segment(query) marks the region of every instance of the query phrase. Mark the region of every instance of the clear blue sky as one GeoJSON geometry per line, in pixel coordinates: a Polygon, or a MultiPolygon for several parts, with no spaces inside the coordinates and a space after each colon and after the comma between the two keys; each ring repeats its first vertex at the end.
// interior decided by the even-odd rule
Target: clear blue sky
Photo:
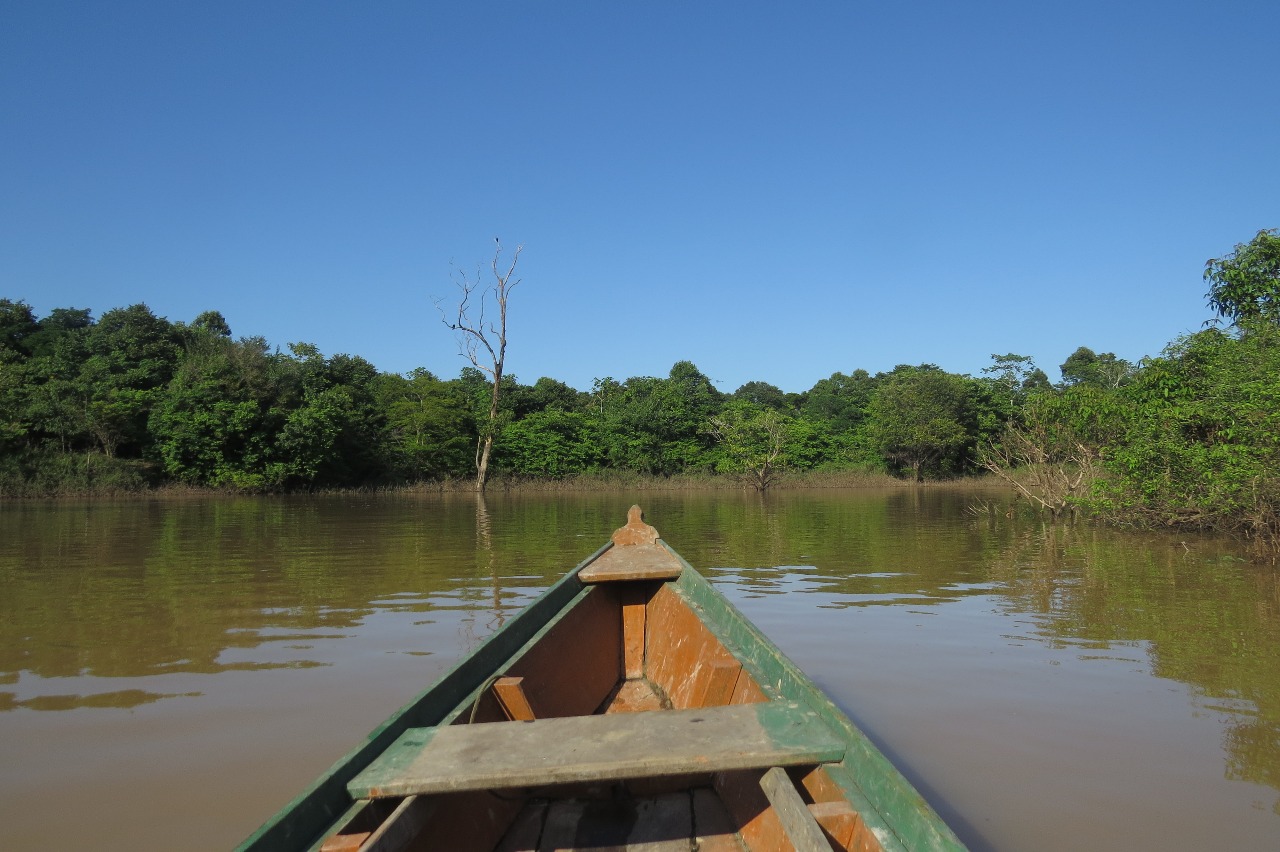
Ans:
{"type": "Polygon", "coordinates": [[[216,308],[239,336],[314,343],[326,354],[355,353],[394,373],[422,367],[452,378],[464,364],[430,297],[454,297],[450,264],[472,270],[490,257],[494,238],[525,246],[512,305],[509,369],[527,384],[546,374],[587,390],[593,378],[667,374],[674,361],[690,359],[727,392],[752,379],[800,392],[833,372],[930,362],[954,372],[978,374],[993,353],[1031,354],[1049,375],[1080,344],[1136,361],[1205,321],[1203,263],[1280,221],[1279,2],[1258,2],[586,2],[77,2],[0,0],[0,296],[28,301],[40,316],[57,307],[115,308],[141,302],[176,322],[216,308]]]}

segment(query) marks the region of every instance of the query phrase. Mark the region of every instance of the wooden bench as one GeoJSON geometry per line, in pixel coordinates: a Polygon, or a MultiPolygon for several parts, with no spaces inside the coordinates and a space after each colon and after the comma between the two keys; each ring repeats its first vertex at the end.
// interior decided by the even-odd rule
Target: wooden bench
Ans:
{"type": "Polygon", "coordinates": [[[602,781],[835,762],[843,758],[845,745],[810,708],[790,701],[694,709],[556,718],[410,729],[348,784],[348,791],[357,799],[602,781]]]}

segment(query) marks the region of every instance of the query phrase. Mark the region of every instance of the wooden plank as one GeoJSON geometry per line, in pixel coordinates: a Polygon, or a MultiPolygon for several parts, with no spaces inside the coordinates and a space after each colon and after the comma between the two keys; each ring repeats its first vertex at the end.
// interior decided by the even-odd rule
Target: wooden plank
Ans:
{"type": "Polygon", "coordinates": [[[604,715],[476,725],[413,729],[347,786],[356,799],[454,791],[612,780],[747,768],[822,763],[841,759],[845,745],[802,704],[778,702],[694,710],[604,715]]]}
{"type": "Polygon", "coordinates": [[[529,647],[501,673],[507,676],[524,678],[523,689],[530,707],[541,717],[577,716],[593,713],[606,699],[621,679],[622,638],[621,611],[616,597],[607,587],[591,587],[586,596],[573,609],[562,614],[536,644],[529,647]]]}
{"type": "Polygon", "coordinates": [[[521,797],[498,798],[485,790],[443,795],[409,797],[362,848],[360,852],[402,852],[420,849],[447,849],[451,852],[490,852],[504,835],[525,804],[521,797]]]}
{"type": "MultiPolygon", "coordinates": [[[[667,584],[655,591],[649,604],[646,676],[666,695],[675,709],[705,706],[714,677],[728,677],[729,670],[740,664],[707,627],[696,612],[667,584]]],[[[727,704],[731,699],[731,695],[717,702],[727,704]]]]}
{"type": "Polygon", "coordinates": [[[514,721],[528,721],[536,718],[523,689],[524,678],[518,677],[503,677],[494,682],[493,689],[508,718],[514,721]]]}
{"type": "Polygon", "coordinates": [[[782,824],[785,832],[796,852],[831,852],[831,846],[821,828],[784,769],[775,766],[764,773],[760,785],[782,824]]]}
{"type": "Polygon", "coordinates": [[[858,811],[850,800],[851,794],[838,784],[827,766],[817,766],[797,779],[812,803],[809,808],[827,835],[839,848],[844,850],[857,849],[865,852],[869,849],[880,849],[879,844],[876,840],[873,846],[867,847],[866,837],[870,837],[874,842],[874,833],[865,828],[858,811]]]}
{"type": "Polygon", "coordinates": [[[352,834],[337,834],[328,838],[320,848],[320,852],[357,852],[370,836],[372,832],[363,832],[352,834]]]}
{"type": "Polygon", "coordinates": [[[644,674],[645,650],[646,611],[650,588],[642,585],[629,585],[619,589],[622,608],[624,677],[628,679],[641,678],[644,674]]]}
{"type": "Polygon", "coordinates": [[[683,569],[682,563],[672,552],[660,543],[612,547],[578,573],[579,580],[586,584],[645,581],[667,581],[679,577],[683,569]]]}
{"type": "Polygon", "coordinates": [[[731,704],[737,682],[742,670],[742,664],[735,659],[730,658],[712,661],[701,679],[701,688],[694,698],[694,706],[703,707],[723,706],[731,704]]]}

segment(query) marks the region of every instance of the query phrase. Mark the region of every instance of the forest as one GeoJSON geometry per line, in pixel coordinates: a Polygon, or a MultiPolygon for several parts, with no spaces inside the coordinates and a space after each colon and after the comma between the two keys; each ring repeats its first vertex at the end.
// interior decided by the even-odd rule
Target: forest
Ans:
{"type": "Polygon", "coordinates": [[[405,375],[382,372],[357,354],[326,355],[309,343],[291,343],[284,352],[261,337],[236,337],[218,310],[173,323],[141,304],[107,310],[95,319],[89,308],[61,307],[39,317],[25,301],[0,298],[0,495],[13,497],[139,491],[165,486],[267,492],[459,482],[475,478],[480,446],[489,438],[498,482],[619,478],[728,478],[760,490],[824,473],[877,473],[918,480],[987,474],[1002,478],[1029,506],[1055,516],[1086,513],[1119,523],[1231,532],[1273,549],[1280,536],[1280,231],[1266,230],[1204,268],[1210,319],[1200,331],[1173,340],[1162,353],[1136,364],[1081,346],[1058,366],[1056,382],[1027,356],[997,353],[979,376],[955,374],[930,364],[899,366],[888,372],[835,372],[798,394],[755,380],[724,394],[690,361],[676,362],[665,377],[597,378],[586,392],[547,376],[527,385],[500,371],[496,396],[491,374],[470,365],[448,380],[420,368],[405,375]]]}

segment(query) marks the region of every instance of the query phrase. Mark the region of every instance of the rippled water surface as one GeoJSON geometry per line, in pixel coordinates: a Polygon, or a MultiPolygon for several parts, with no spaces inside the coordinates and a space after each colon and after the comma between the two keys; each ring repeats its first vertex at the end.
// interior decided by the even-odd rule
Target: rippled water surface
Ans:
{"type": "Polygon", "coordinates": [[[931,490],[786,492],[760,497],[731,494],[488,496],[205,499],[79,504],[0,504],[0,807],[6,847],[219,850],[233,845],[541,590],[604,542],[636,501],[665,538],[765,631],[855,719],[975,849],[1280,849],[1280,586],[1274,569],[1249,565],[1227,543],[1034,524],[973,508],[1005,499],[995,491],[931,490]]]}

